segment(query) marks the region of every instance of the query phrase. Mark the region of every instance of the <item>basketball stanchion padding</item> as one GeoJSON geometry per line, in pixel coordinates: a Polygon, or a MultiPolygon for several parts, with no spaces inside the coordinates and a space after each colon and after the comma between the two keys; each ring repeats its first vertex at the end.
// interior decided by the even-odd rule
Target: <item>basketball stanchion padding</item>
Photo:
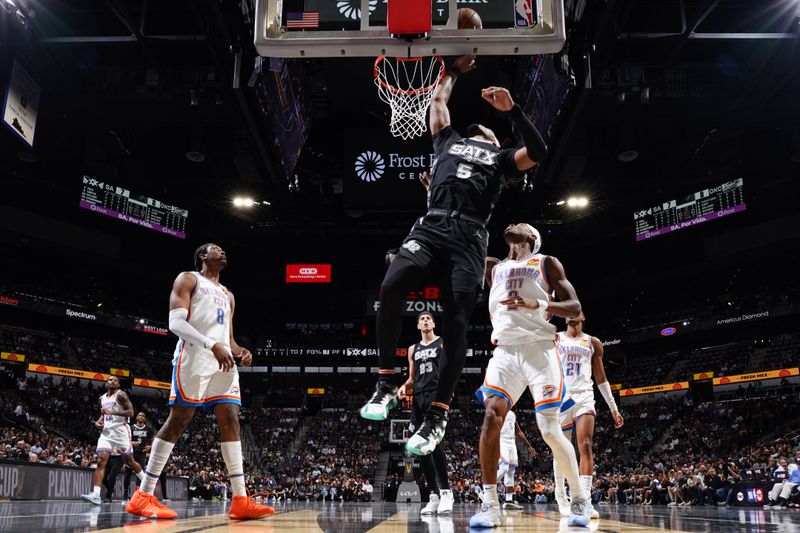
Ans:
{"type": "Polygon", "coordinates": [[[380,55],[375,62],[374,71],[375,80],[381,100],[388,104],[391,110],[390,129],[392,135],[405,140],[421,136],[427,129],[426,115],[435,89],[444,74],[444,62],[440,56],[436,55],[431,57],[394,58],[380,55]]]}
{"type": "Polygon", "coordinates": [[[431,0],[388,0],[387,13],[387,28],[390,35],[395,36],[412,35],[416,36],[428,34],[432,27],[432,19],[431,0]]]}

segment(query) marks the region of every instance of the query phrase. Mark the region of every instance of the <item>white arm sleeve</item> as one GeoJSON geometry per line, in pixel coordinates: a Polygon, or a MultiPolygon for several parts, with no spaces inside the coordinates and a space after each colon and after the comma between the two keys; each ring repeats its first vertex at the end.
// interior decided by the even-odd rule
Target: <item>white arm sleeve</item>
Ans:
{"type": "Polygon", "coordinates": [[[195,329],[192,325],[188,323],[188,310],[184,308],[180,308],[169,311],[169,330],[185,341],[201,345],[206,349],[210,349],[216,342],[214,339],[205,336],[195,329]]]}
{"type": "Polygon", "coordinates": [[[613,412],[618,410],[618,408],[613,397],[610,384],[606,381],[598,385],[598,389],[605,400],[609,408],[613,412]]]}

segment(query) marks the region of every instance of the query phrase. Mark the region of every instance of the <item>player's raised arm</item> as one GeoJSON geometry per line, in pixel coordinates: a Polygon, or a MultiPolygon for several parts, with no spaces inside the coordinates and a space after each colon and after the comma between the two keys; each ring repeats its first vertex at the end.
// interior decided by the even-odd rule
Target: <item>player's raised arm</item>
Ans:
{"type": "Polygon", "coordinates": [[[581,314],[581,305],[578,299],[575,288],[566,277],[564,268],[558,259],[552,256],[545,256],[544,261],[544,265],[549,284],[555,292],[558,299],[557,301],[547,303],[547,311],[557,316],[564,318],[572,318],[581,314]]]}
{"type": "Polygon", "coordinates": [[[518,170],[523,171],[530,169],[547,156],[547,146],[536,128],[522,110],[519,105],[515,104],[508,90],[501,87],[490,87],[482,90],[482,97],[496,109],[507,113],[509,117],[521,135],[525,146],[517,150],[513,156],[518,170]]]}
{"type": "Polygon", "coordinates": [[[494,268],[499,264],[500,260],[496,258],[488,255],[485,259],[484,277],[486,285],[491,288],[493,279],[494,268]]]}
{"type": "Polygon", "coordinates": [[[430,107],[429,124],[431,134],[436,134],[443,129],[450,125],[450,115],[447,106],[454,84],[459,75],[467,73],[475,68],[475,55],[466,55],[456,59],[450,67],[448,67],[445,74],[434,91],[430,107]]]}
{"type": "Polygon", "coordinates": [[[618,409],[611,390],[604,368],[603,358],[604,352],[604,348],[602,343],[597,337],[592,337],[591,341],[593,346],[592,365],[592,371],[599,390],[606,402],[612,414],[614,420],[615,428],[620,428],[624,424],[624,420],[618,409]]]}

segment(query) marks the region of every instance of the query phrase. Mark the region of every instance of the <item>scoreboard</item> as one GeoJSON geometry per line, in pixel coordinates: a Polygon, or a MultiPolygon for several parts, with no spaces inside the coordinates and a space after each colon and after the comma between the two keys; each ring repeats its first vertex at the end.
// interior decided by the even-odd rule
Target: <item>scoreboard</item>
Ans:
{"type": "Polygon", "coordinates": [[[146,196],[133,194],[128,190],[98,180],[87,176],[83,176],[83,185],[79,207],[166,234],[185,239],[186,223],[189,211],[146,196]]]}
{"type": "Polygon", "coordinates": [[[636,241],[641,241],[743,211],[747,208],[743,196],[743,181],[741,178],[710,188],[704,189],[684,197],[669,201],[653,207],[638,211],[634,213],[635,234],[636,241]]]}

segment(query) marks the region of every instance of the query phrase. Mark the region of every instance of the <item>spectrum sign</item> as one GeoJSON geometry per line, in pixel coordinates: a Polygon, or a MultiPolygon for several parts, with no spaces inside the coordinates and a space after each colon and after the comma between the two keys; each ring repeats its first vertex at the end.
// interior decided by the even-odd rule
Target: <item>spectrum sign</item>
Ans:
{"type": "Polygon", "coordinates": [[[286,283],[331,283],[331,264],[286,264],[286,283]]]}

